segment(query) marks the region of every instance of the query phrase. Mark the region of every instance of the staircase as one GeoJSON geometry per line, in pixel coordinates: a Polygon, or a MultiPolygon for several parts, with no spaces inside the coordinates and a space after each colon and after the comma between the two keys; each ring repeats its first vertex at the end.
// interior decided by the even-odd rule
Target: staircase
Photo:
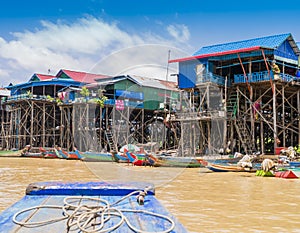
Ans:
{"type": "Polygon", "coordinates": [[[237,112],[238,97],[237,92],[236,90],[233,90],[231,91],[226,103],[226,108],[227,118],[230,119],[235,119],[237,112]]]}
{"type": "Polygon", "coordinates": [[[252,139],[248,129],[246,125],[243,122],[240,117],[238,118],[236,118],[234,122],[235,123],[235,127],[238,134],[238,135],[246,154],[250,155],[254,153],[256,149],[255,150],[255,145],[252,139]]]}
{"type": "Polygon", "coordinates": [[[118,149],[116,143],[114,141],[113,136],[111,131],[105,131],[106,138],[109,146],[110,147],[110,151],[111,153],[116,152],[114,153],[118,152],[118,149]]]}

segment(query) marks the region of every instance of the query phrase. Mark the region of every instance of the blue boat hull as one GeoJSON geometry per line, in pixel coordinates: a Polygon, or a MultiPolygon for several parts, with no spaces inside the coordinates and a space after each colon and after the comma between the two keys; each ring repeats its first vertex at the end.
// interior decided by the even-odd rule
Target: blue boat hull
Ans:
{"type": "MultiPolygon", "coordinates": [[[[102,207],[103,203],[110,203],[104,208],[113,207],[110,211],[110,219],[104,222],[104,229],[116,227],[112,232],[116,232],[120,233],[127,232],[134,232],[125,221],[118,225],[121,219],[113,215],[113,209],[118,209],[124,216],[130,224],[138,229],[149,232],[161,232],[170,229],[173,233],[177,232],[183,233],[187,232],[183,225],[178,222],[175,217],[168,212],[155,197],[155,191],[152,183],[136,182],[98,182],[76,183],[48,182],[30,184],[26,190],[26,195],[19,201],[4,211],[0,215],[0,232],[66,232],[67,224],[71,222],[70,217],[63,213],[62,207],[66,207],[68,202],[73,204],[69,206],[77,204],[75,200],[79,199],[79,203],[85,206],[95,208],[102,207]],[[164,217],[154,216],[148,213],[158,214],[164,217]],[[141,196],[144,198],[142,203],[139,201],[141,196]],[[27,211],[28,207],[33,209],[27,211]],[[141,195],[146,193],[147,195],[141,195]]],[[[71,226],[68,232],[83,232],[75,225],[71,226]]],[[[97,228],[100,217],[96,215],[97,222],[95,218],[92,227],[97,228]]],[[[69,208],[66,213],[70,214],[73,217],[71,213],[74,208],[69,208]]],[[[78,217],[77,221],[86,219],[78,217]]],[[[96,213],[100,215],[100,211],[96,213]]]]}

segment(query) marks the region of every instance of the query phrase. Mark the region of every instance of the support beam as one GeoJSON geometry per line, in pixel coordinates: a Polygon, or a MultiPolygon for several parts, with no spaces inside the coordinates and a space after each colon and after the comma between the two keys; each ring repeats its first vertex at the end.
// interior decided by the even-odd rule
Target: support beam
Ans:
{"type": "Polygon", "coordinates": [[[277,100],[276,102],[276,84],[277,83],[273,82],[273,86],[272,90],[274,90],[275,90],[275,91],[273,91],[273,125],[274,133],[273,131],[274,139],[274,152],[275,154],[275,149],[277,146],[277,141],[276,143],[277,135],[277,111],[276,106],[277,100]]]}

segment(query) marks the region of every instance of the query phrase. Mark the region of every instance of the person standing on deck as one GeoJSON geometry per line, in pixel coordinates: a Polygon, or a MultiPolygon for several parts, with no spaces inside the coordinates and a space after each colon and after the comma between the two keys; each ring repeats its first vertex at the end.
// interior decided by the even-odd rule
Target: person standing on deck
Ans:
{"type": "Polygon", "coordinates": [[[254,103],[253,108],[253,113],[255,117],[255,120],[258,120],[259,114],[258,112],[261,110],[261,99],[259,99],[254,103]]]}
{"type": "Polygon", "coordinates": [[[271,68],[274,76],[274,80],[280,80],[280,75],[279,77],[280,71],[280,69],[276,63],[276,62],[274,59],[271,64],[271,68]]]}

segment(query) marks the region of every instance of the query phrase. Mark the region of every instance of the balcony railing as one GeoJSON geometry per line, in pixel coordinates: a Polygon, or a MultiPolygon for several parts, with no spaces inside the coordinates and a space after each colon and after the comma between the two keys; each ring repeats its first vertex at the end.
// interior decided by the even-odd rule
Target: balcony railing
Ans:
{"type": "MultiPolygon", "coordinates": [[[[271,75],[271,79],[274,80],[274,75],[272,71],[271,71],[269,76],[268,71],[264,71],[262,72],[255,72],[250,74],[249,72],[247,75],[248,81],[249,83],[254,82],[270,81],[269,80],[271,75]]],[[[288,74],[282,73],[280,73],[279,76],[280,77],[282,81],[288,82],[292,81],[297,80],[297,77],[288,74]]],[[[238,75],[234,75],[234,83],[246,83],[246,77],[242,74],[236,74],[238,75]]]]}
{"type": "Polygon", "coordinates": [[[196,82],[197,84],[210,82],[215,83],[219,85],[225,86],[225,78],[221,76],[214,74],[210,72],[208,73],[206,73],[198,76],[197,78],[197,82],[196,82]]]}

